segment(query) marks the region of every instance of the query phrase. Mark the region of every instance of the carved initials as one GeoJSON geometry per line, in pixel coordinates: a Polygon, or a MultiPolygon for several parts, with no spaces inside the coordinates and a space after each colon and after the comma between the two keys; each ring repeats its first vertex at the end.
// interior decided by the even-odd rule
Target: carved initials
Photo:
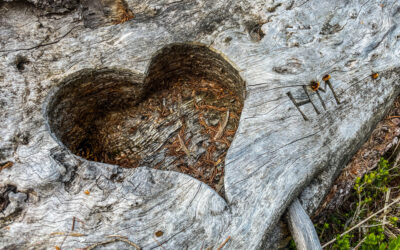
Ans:
{"type": "MultiPolygon", "coordinates": [[[[307,99],[303,101],[297,102],[291,93],[292,92],[287,92],[287,94],[290,99],[296,107],[306,122],[307,121],[309,120],[305,114],[301,111],[300,107],[306,104],[311,103],[314,109],[317,114],[321,114],[320,113],[316,106],[311,99],[306,86],[304,85],[303,84],[303,89],[307,96],[307,99]]],[[[320,91],[324,93],[328,92],[327,91],[327,86],[328,86],[332,93],[334,97],[337,104],[340,105],[341,103],[332,86],[332,85],[328,79],[326,82],[325,80],[325,84],[324,88],[320,87],[315,91],[321,103],[324,110],[326,110],[326,106],[324,101],[321,96],[320,91]]]]}

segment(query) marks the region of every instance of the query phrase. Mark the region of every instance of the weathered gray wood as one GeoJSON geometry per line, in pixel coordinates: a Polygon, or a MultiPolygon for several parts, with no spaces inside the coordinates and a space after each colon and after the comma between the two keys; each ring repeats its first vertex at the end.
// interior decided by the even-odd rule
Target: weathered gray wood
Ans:
{"type": "Polygon", "coordinates": [[[310,218],[305,211],[302,206],[299,200],[296,198],[291,204],[288,209],[288,221],[292,236],[296,244],[296,248],[300,250],[317,250],[322,248],[313,224],[310,218]]]}
{"type": "MultiPolygon", "coordinates": [[[[85,28],[79,8],[64,15],[46,15],[33,7],[20,2],[0,3],[0,163],[11,161],[15,164],[0,171],[0,186],[7,187],[8,207],[1,212],[0,248],[26,248],[43,247],[82,248],[107,239],[111,235],[121,235],[145,249],[157,248],[160,244],[167,249],[197,249],[218,246],[230,236],[224,249],[257,249],[270,243],[266,233],[271,232],[285,210],[299,194],[307,211],[312,211],[319,203],[334,177],[359,146],[399,93],[400,61],[399,36],[400,2],[392,0],[380,4],[370,1],[283,1],[279,2],[253,1],[140,1],[130,0],[126,3],[135,15],[130,21],[117,25],[101,26],[96,29],[85,28]],[[188,42],[200,43],[221,55],[235,68],[246,83],[246,97],[238,129],[225,159],[225,199],[203,183],[182,173],[152,169],[145,166],[133,169],[87,161],[72,154],[48,128],[45,108],[50,94],[69,78],[86,72],[103,70],[130,71],[144,85],[150,64],[160,50],[171,44],[188,42]],[[307,88],[311,80],[319,80],[326,92],[318,91],[325,105],[326,111],[317,93],[307,88]],[[339,100],[339,104],[330,88],[320,80],[326,73],[331,75],[330,81],[339,100]],[[374,80],[369,75],[379,71],[379,77],[374,80]],[[164,232],[159,238],[153,235],[158,231],[164,232]],[[288,92],[298,104],[298,110],[288,92]]],[[[124,242],[115,242],[104,246],[111,249],[124,248],[124,242]]]]}

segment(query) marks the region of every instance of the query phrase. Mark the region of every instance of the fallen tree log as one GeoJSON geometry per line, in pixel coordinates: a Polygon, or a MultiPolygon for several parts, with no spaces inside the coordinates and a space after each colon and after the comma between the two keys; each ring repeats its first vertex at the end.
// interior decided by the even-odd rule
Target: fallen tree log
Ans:
{"type": "Polygon", "coordinates": [[[98,10],[114,4],[103,0],[100,5],[81,5],[88,9],[72,8],[63,14],[48,12],[25,2],[1,2],[0,39],[0,109],[0,164],[0,183],[2,190],[0,248],[58,247],[65,248],[88,247],[114,235],[128,241],[114,240],[106,245],[111,248],[119,248],[131,242],[144,249],[157,248],[176,249],[217,247],[224,243],[223,247],[228,249],[256,249],[274,243],[269,236],[287,207],[298,197],[306,211],[312,213],[317,207],[340,170],[356,151],[388,109],[399,92],[399,4],[396,0],[380,4],[374,2],[288,1],[269,3],[262,1],[221,1],[175,2],[127,1],[120,19],[98,10]],[[158,104],[153,113],[136,116],[128,113],[146,101],[158,104]],[[164,90],[174,93],[174,84],[181,84],[194,92],[187,91],[167,105],[170,95],[163,95],[164,90]],[[208,178],[203,179],[191,168],[201,159],[208,167],[208,178]],[[114,129],[106,135],[113,135],[107,144],[98,140],[100,132],[114,129]],[[232,97],[232,103],[219,106],[215,99],[228,97],[232,97]],[[123,116],[128,118],[125,123],[113,124],[123,116]],[[212,140],[223,132],[225,141],[212,140]],[[103,20],[87,18],[90,12],[103,20]],[[207,131],[209,136],[203,138],[198,131],[207,131]],[[150,95],[154,92],[161,93],[156,99],[150,95]],[[222,115],[213,123],[216,114],[222,115]],[[186,117],[185,123],[178,115],[186,117]]]}

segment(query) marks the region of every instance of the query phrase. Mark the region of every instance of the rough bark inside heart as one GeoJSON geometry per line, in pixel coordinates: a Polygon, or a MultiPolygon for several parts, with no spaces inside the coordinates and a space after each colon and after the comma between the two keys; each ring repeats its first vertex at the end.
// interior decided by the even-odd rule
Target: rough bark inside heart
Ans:
{"type": "Polygon", "coordinates": [[[49,126],[56,137],[74,153],[89,160],[115,164],[125,167],[145,166],[163,170],[178,171],[192,176],[204,182],[223,195],[224,158],[237,129],[245,95],[245,84],[235,69],[219,54],[202,45],[182,44],[175,44],[162,49],[153,59],[149,67],[148,74],[144,82],[140,77],[126,71],[108,70],[80,72],[65,81],[50,98],[47,110],[49,126]]]}

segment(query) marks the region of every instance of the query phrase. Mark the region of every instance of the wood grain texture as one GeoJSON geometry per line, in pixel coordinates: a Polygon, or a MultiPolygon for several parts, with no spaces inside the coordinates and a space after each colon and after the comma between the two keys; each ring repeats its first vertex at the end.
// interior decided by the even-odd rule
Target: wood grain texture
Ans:
{"type": "Polygon", "coordinates": [[[296,245],[296,248],[302,250],[321,250],[322,248],[313,224],[310,218],[305,211],[300,203],[300,201],[296,198],[291,204],[288,209],[288,221],[291,232],[291,234],[296,245]]]}
{"type": "MultiPolygon", "coordinates": [[[[307,210],[311,213],[322,199],[336,175],[365,139],[399,93],[400,61],[399,25],[400,2],[392,0],[381,4],[373,1],[283,1],[276,3],[261,1],[144,1],[128,0],[127,5],[136,17],[121,24],[90,29],[85,27],[78,9],[61,16],[40,15],[40,10],[19,2],[1,3],[0,20],[0,163],[11,161],[13,166],[0,171],[0,186],[16,186],[15,192],[8,192],[9,204],[0,214],[0,248],[80,248],[104,241],[111,235],[121,235],[143,248],[190,249],[217,247],[229,237],[223,249],[257,249],[271,243],[267,233],[272,232],[284,211],[297,196],[307,210]],[[178,172],[156,170],[144,166],[134,169],[125,169],[118,166],[87,161],[72,154],[48,128],[46,108],[51,94],[68,79],[87,71],[116,70],[128,71],[143,83],[152,60],[164,48],[177,43],[200,44],[219,54],[236,69],[246,84],[246,96],[238,129],[225,159],[225,200],[203,182],[178,172]],[[325,104],[325,110],[317,93],[307,88],[311,80],[319,80],[325,92],[318,92],[325,104]],[[330,89],[320,79],[330,73],[333,89],[340,101],[339,105],[330,89]],[[373,72],[380,72],[377,79],[370,78],[373,72]],[[295,99],[303,116],[287,93],[295,99]],[[70,232],[75,217],[74,234],[70,232]],[[154,234],[160,231],[164,232],[159,238],[154,234]]],[[[126,243],[118,241],[104,246],[110,249],[123,248],[126,243]]]]}

